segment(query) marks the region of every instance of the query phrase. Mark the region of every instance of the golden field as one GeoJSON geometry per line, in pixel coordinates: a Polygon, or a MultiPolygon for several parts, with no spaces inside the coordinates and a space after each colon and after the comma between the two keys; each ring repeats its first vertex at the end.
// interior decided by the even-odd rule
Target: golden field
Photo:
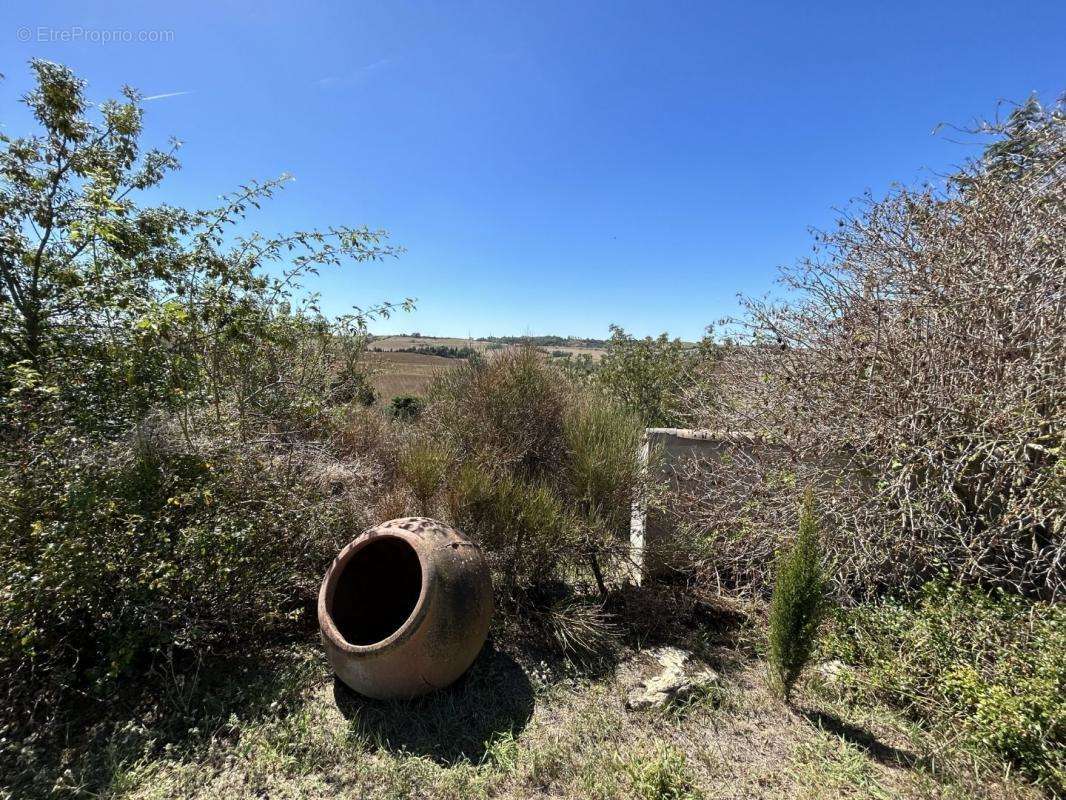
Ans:
{"type": "MultiPolygon", "coordinates": [[[[449,358],[433,355],[400,351],[410,348],[448,347],[457,348],[469,347],[485,355],[518,345],[510,344],[502,346],[484,339],[467,339],[455,337],[403,336],[374,337],[369,344],[370,351],[367,355],[373,370],[371,382],[381,401],[386,402],[399,395],[425,396],[435,376],[442,370],[451,369],[463,363],[463,359],[449,358]]],[[[562,351],[576,357],[583,354],[589,355],[595,361],[599,361],[605,353],[604,348],[568,346],[561,345],[537,347],[547,355],[562,351]]]]}

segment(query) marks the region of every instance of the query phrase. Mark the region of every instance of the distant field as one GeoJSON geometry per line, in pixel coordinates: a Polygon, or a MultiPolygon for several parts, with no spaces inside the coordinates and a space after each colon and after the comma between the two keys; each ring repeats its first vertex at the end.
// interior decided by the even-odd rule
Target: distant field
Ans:
{"type": "Polygon", "coordinates": [[[424,396],[433,380],[440,371],[453,368],[462,363],[461,359],[453,359],[414,353],[393,352],[371,353],[367,355],[376,373],[372,377],[372,384],[382,401],[387,402],[397,395],[424,396]]]}
{"type": "MultiPolygon", "coordinates": [[[[379,348],[384,351],[401,350],[406,348],[442,346],[459,348],[464,347],[469,347],[482,352],[493,352],[493,343],[483,339],[469,339],[454,337],[435,337],[390,336],[373,339],[370,343],[370,348],[379,348]]],[[[548,353],[555,351],[568,352],[575,356],[581,354],[587,354],[597,361],[604,355],[605,349],[596,347],[582,347],[562,345],[546,345],[539,348],[548,353]]],[[[517,345],[505,345],[505,347],[512,347],[517,345]]]]}
{"type": "MultiPolygon", "coordinates": [[[[425,396],[434,378],[440,371],[453,368],[463,363],[462,359],[448,358],[417,353],[397,352],[408,348],[427,347],[449,347],[458,348],[469,347],[487,355],[504,348],[490,347],[493,343],[480,339],[468,339],[453,337],[434,337],[391,336],[372,339],[369,345],[372,351],[367,355],[376,370],[371,381],[382,402],[389,402],[393,397],[401,395],[425,396]],[[384,352],[373,352],[376,348],[384,352]]],[[[602,348],[567,346],[543,346],[538,348],[547,354],[559,351],[570,353],[574,357],[583,354],[589,355],[594,361],[600,360],[605,352],[602,348]]],[[[517,345],[504,345],[511,348],[517,345]]]]}

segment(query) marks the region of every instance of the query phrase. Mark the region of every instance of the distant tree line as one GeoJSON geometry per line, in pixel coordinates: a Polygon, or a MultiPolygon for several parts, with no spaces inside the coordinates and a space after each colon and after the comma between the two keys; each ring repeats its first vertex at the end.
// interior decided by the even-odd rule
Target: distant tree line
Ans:
{"type": "Polygon", "coordinates": [[[484,341],[505,345],[512,344],[526,344],[538,347],[554,347],[563,346],[594,349],[607,347],[607,340],[573,337],[565,337],[554,335],[546,335],[542,336],[523,336],[485,337],[484,341]]]}
{"type": "Polygon", "coordinates": [[[415,353],[425,355],[431,355],[445,358],[466,359],[473,357],[478,353],[474,347],[464,346],[459,347],[440,345],[432,345],[430,346],[417,346],[385,350],[379,347],[370,348],[374,352],[394,352],[415,353]]]}

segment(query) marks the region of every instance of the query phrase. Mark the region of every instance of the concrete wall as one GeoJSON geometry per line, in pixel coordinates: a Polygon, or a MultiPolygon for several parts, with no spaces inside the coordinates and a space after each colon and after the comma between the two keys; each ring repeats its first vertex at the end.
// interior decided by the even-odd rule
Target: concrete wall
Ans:
{"type": "MultiPolygon", "coordinates": [[[[654,472],[650,477],[678,481],[675,468],[683,459],[694,457],[706,460],[721,460],[727,453],[732,457],[755,457],[758,453],[781,447],[744,432],[734,432],[664,428],[647,428],[641,451],[643,460],[654,472]]],[[[670,555],[672,531],[660,514],[648,508],[645,498],[637,498],[632,507],[630,536],[631,556],[634,567],[634,579],[639,582],[664,576],[671,571],[670,555]]]]}

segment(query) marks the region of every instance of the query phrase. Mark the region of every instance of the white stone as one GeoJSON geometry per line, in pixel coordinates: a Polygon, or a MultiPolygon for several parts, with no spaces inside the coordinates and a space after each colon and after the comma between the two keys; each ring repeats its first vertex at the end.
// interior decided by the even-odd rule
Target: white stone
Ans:
{"type": "Polygon", "coordinates": [[[719,675],[714,670],[702,666],[695,662],[690,653],[674,647],[661,647],[646,653],[657,661],[658,671],[634,685],[627,696],[626,706],[631,709],[641,709],[666,706],[673,700],[682,699],[707,686],[719,682],[719,675]]]}

